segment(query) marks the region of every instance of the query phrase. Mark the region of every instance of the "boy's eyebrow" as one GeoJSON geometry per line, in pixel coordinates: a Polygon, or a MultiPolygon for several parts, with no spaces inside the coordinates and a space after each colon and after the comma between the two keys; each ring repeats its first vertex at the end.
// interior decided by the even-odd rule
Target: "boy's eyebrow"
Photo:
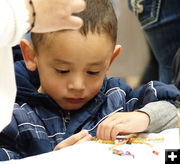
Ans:
{"type": "Polygon", "coordinates": [[[87,64],[90,66],[96,66],[103,65],[105,63],[101,61],[98,62],[90,63],[87,64]]]}
{"type": "Polygon", "coordinates": [[[52,60],[56,63],[61,64],[70,64],[72,63],[64,60],[58,59],[57,59],[52,60]]]}
{"type": "MultiPolygon", "coordinates": [[[[62,64],[71,64],[73,63],[60,59],[55,59],[53,60],[55,63],[62,64]]],[[[100,61],[96,62],[88,63],[89,66],[97,66],[102,65],[105,63],[103,61],[100,61]]]]}
{"type": "Polygon", "coordinates": [[[98,61],[94,62],[88,63],[89,66],[95,66],[104,65],[104,61],[98,61]]]}

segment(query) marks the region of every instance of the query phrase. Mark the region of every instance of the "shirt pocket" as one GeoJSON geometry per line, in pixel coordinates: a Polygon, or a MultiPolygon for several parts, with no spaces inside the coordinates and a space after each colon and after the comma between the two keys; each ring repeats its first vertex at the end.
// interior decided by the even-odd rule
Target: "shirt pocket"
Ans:
{"type": "Polygon", "coordinates": [[[160,9],[161,5],[161,0],[128,0],[130,10],[135,13],[135,14],[138,18],[140,23],[141,23],[142,28],[145,28],[157,22],[159,18],[160,9]]]}

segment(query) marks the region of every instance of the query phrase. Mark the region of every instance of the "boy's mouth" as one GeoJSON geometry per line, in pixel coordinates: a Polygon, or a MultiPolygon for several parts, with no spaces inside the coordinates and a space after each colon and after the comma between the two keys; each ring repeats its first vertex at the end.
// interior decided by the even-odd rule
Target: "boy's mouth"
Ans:
{"type": "Polygon", "coordinates": [[[68,103],[77,104],[82,103],[84,100],[84,98],[66,98],[66,101],[70,102],[68,103]]]}

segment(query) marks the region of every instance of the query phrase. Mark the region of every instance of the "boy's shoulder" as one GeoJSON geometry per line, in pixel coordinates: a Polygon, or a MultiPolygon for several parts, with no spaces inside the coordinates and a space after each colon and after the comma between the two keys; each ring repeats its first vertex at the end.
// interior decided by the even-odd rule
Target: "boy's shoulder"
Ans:
{"type": "Polygon", "coordinates": [[[109,90],[116,88],[118,88],[122,90],[126,93],[128,93],[132,91],[131,87],[122,79],[117,77],[113,77],[109,78],[105,77],[102,89],[106,91],[107,92],[109,90]]]}
{"type": "MultiPolygon", "coordinates": [[[[21,82],[24,80],[28,80],[33,83],[37,83],[37,82],[33,81],[34,78],[36,81],[38,81],[38,85],[39,85],[39,75],[37,70],[32,72],[33,71],[29,71],[26,67],[24,60],[21,60],[14,63],[15,70],[16,80],[18,82],[22,81],[21,82]]],[[[18,86],[18,83],[17,84],[18,86]]]]}
{"type": "MultiPolygon", "coordinates": [[[[49,128],[52,127],[53,124],[57,124],[58,125],[54,125],[55,130],[58,130],[60,126],[60,122],[61,120],[59,116],[55,113],[48,110],[42,107],[37,107],[39,108],[33,107],[25,103],[21,105],[20,105],[17,103],[15,103],[14,106],[13,115],[13,120],[12,120],[11,125],[14,124],[16,122],[17,125],[20,133],[21,132],[27,131],[28,134],[29,129],[36,131],[36,129],[39,129],[39,131],[44,131],[42,132],[47,133],[46,130],[47,129],[54,134],[54,129],[49,128]],[[16,120],[14,123],[14,120],[16,120]],[[49,121],[50,120],[52,121],[49,121]]],[[[33,135],[35,135],[33,131],[33,135]]]]}
{"type": "Polygon", "coordinates": [[[24,93],[28,94],[26,93],[30,94],[34,92],[37,92],[37,88],[38,88],[40,84],[39,75],[37,70],[33,72],[28,70],[25,65],[24,60],[20,60],[22,61],[18,61],[14,63],[15,69],[16,82],[17,88],[17,97],[20,96],[22,96],[24,93]]]}
{"type": "Polygon", "coordinates": [[[34,108],[30,106],[26,103],[25,103],[21,105],[17,103],[15,103],[14,106],[13,115],[17,122],[18,121],[20,123],[26,123],[24,122],[28,123],[27,122],[32,123],[39,122],[37,121],[38,119],[38,115],[36,113],[34,108]]]}
{"type": "Polygon", "coordinates": [[[17,60],[14,64],[15,70],[15,72],[19,73],[22,72],[27,71],[26,66],[24,60],[19,60],[18,62],[17,60]]]}

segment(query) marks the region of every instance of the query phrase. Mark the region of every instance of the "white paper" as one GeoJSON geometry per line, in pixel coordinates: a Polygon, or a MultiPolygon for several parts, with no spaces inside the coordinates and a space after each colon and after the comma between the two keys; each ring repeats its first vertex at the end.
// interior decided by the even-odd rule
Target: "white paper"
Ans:
{"type": "Polygon", "coordinates": [[[132,154],[133,152],[135,156],[134,160],[131,156],[119,156],[111,153],[113,152],[108,149],[113,145],[107,144],[98,143],[94,141],[90,141],[83,143],[71,146],[58,151],[48,153],[32,157],[27,158],[20,160],[14,160],[6,162],[3,163],[6,164],[19,164],[40,163],[44,162],[56,164],[64,163],[85,164],[89,163],[102,164],[121,164],[119,163],[126,164],[130,163],[137,164],[144,164],[142,163],[151,164],[164,164],[165,162],[165,149],[167,148],[171,149],[175,149],[179,148],[179,129],[175,128],[176,129],[172,129],[166,130],[160,133],[141,134],[139,137],[155,138],[164,137],[164,141],[160,142],[152,143],[154,147],[150,148],[149,146],[142,144],[121,145],[121,149],[125,151],[127,150],[131,152],[132,154]],[[159,152],[159,156],[152,153],[152,150],[155,150],[159,152]]]}

